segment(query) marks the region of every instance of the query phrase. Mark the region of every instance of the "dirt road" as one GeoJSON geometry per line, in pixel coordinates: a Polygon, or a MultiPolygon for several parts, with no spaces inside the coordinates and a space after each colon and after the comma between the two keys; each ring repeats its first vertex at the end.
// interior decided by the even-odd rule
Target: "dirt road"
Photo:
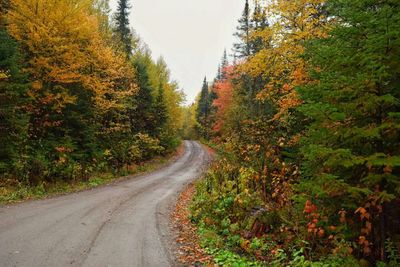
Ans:
{"type": "Polygon", "coordinates": [[[178,192],[182,189],[183,185],[199,176],[205,168],[209,159],[209,154],[197,142],[185,141],[185,153],[173,163],[157,171],[115,184],[87,191],[46,200],[28,202],[23,204],[0,207],[0,266],[155,266],[159,267],[174,265],[171,251],[168,227],[169,215],[169,209],[178,192]]]}

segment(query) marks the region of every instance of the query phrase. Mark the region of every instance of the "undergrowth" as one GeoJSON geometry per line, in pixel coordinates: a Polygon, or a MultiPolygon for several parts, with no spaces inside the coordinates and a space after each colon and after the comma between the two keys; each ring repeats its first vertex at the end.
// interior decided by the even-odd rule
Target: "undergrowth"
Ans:
{"type": "Polygon", "coordinates": [[[19,182],[10,180],[6,183],[0,184],[0,204],[10,203],[33,199],[42,199],[48,197],[60,195],[84,190],[111,183],[119,179],[123,179],[130,175],[135,175],[150,172],[158,168],[172,159],[177,153],[171,153],[165,156],[158,156],[153,159],[138,165],[133,165],[129,168],[118,172],[108,172],[95,174],[86,181],[72,181],[68,182],[64,181],[48,182],[42,182],[35,186],[33,186],[19,182]]]}

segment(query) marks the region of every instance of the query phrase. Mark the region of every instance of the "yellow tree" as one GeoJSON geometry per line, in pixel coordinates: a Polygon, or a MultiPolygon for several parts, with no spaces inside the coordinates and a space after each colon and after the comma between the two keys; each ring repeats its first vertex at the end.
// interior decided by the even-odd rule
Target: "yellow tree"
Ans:
{"type": "Polygon", "coordinates": [[[166,137],[170,141],[167,141],[170,145],[172,147],[176,146],[178,140],[178,136],[179,132],[182,128],[184,123],[184,108],[181,106],[184,100],[184,96],[183,92],[179,90],[179,86],[177,82],[173,81],[170,81],[170,73],[164,60],[161,57],[155,65],[155,71],[157,75],[158,84],[163,84],[165,102],[167,110],[167,121],[165,129],[164,128],[166,137]]]}
{"type": "Polygon", "coordinates": [[[264,44],[262,49],[243,63],[239,69],[255,77],[261,76],[268,80],[263,90],[259,93],[257,97],[260,101],[271,100],[278,106],[279,110],[275,115],[275,119],[282,119],[286,116],[289,109],[295,107],[301,103],[294,88],[310,81],[307,72],[306,62],[300,57],[304,52],[304,46],[306,41],[314,38],[324,37],[326,35],[327,21],[325,16],[322,11],[324,0],[298,0],[294,1],[274,0],[264,7],[269,17],[273,18],[274,23],[268,27],[261,30],[256,30],[252,32],[252,38],[258,38],[262,40],[264,44]]]}
{"type": "Polygon", "coordinates": [[[90,90],[95,94],[97,103],[101,109],[107,109],[113,106],[121,96],[110,99],[109,94],[123,95],[133,93],[133,83],[128,83],[128,87],[122,92],[116,87],[119,80],[132,76],[123,56],[118,54],[105,44],[101,37],[97,16],[92,11],[93,0],[30,0],[26,1],[14,0],[11,3],[11,10],[8,15],[10,33],[27,49],[28,59],[28,70],[32,75],[33,84],[31,94],[34,97],[47,86],[53,87],[38,101],[52,102],[58,112],[64,105],[75,101],[74,97],[69,94],[67,90],[51,90],[57,86],[59,88],[77,84],[81,84],[85,90],[90,90]]]}
{"type": "Polygon", "coordinates": [[[71,154],[75,153],[75,158],[86,162],[94,157],[94,150],[99,148],[98,135],[105,135],[117,132],[123,132],[127,130],[124,114],[130,98],[136,89],[133,72],[125,57],[117,52],[112,48],[108,38],[109,34],[101,31],[104,27],[100,27],[104,22],[104,16],[96,6],[97,0],[11,0],[10,9],[6,16],[9,32],[18,41],[26,56],[27,68],[32,85],[28,92],[29,96],[33,99],[32,104],[28,107],[31,114],[30,125],[30,136],[34,154],[42,148],[47,162],[53,162],[59,159],[52,156],[60,151],[67,151],[71,154]]]}

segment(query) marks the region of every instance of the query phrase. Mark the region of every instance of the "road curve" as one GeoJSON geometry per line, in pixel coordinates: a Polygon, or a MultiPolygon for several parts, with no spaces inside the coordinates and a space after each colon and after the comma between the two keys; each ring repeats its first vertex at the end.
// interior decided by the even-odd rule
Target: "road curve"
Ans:
{"type": "Polygon", "coordinates": [[[168,231],[169,209],[177,194],[185,184],[199,176],[205,168],[209,159],[209,154],[197,142],[185,141],[185,153],[173,163],[149,174],[141,175],[125,181],[96,189],[45,200],[27,202],[22,204],[0,207],[0,266],[158,266],[169,266],[174,265],[171,249],[168,244],[170,240],[168,231]]]}

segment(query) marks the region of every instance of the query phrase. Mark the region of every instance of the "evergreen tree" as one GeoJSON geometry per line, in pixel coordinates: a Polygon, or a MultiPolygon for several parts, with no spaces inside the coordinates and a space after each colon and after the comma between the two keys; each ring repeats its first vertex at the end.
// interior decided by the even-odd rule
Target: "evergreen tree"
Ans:
{"type": "Polygon", "coordinates": [[[398,210],[394,201],[400,197],[400,149],[399,145],[400,135],[400,95],[399,84],[400,70],[399,66],[400,50],[400,3],[396,1],[332,0],[328,6],[329,13],[338,20],[334,29],[327,38],[311,42],[306,55],[314,67],[313,78],[320,81],[300,90],[305,104],[301,109],[310,119],[311,123],[308,128],[307,134],[303,141],[304,147],[302,151],[305,161],[303,165],[304,178],[301,184],[301,190],[315,197],[315,202],[329,214],[335,214],[343,208],[350,214],[356,214],[358,223],[349,225],[347,234],[357,240],[361,234],[374,245],[375,255],[370,255],[370,245],[364,247],[364,255],[377,259],[384,259],[385,249],[384,244],[387,237],[399,234],[398,217],[394,216],[398,210]],[[369,213],[368,218],[360,217],[359,208],[369,213]],[[355,231],[360,224],[368,226],[364,232],[355,231]]]}
{"type": "Polygon", "coordinates": [[[116,31],[120,39],[120,41],[123,46],[124,50],[128,57],[132,56],[132,36],[133,38],[131,31],[129,27],[129,9],[131,8],[129,4],[129,0],[119,0],[118,2],[117,13],[116,11],[115,17],[116,31]]]}
{"type": "Polygon", "coordinates": [[[217,80],[217,81],[222,79],[221,64],[219,64],[218,67],[217,74],[215,80],[217,80]]]}
{"type": "Polygon", "coordinates": [[[227,53],[226,49],[225,48],[221,62],[221,67],[222,69],[226,68],[229,64],[227,53]]]}
{"type": "Polygon", "coordinates": [[[197,117],[198,121],[200,121],[207,117],[209,113],[209,92],[208,83],[206,77],[204,79],[202,88],[198,105],[197,112],[197,117]]]}
{"type": "MultiPolygon", "coordinates": [[[[251,19],[251,23],[252,27],[255,32],[259,32],[269,27],[269,24],[265,9],[262,8],[258,2],[257,2],[254,8],[253,14],[251,19]]],[[[250,42],[251,50],[251,54],[254,54],[259,52],[266,44],[265,39],[264,41],[261,37],[252,38],[250,42]]]]}
{"type": "Polygon", "coordinates": [[[148,68],[144,58],[139,55],[134,61],[134,65],[136,70],[137,76],[137,81],[139,89],[137,93],[134,97],[135,106],[130,112],[131,129],[135,133],[142,133],[153,134],[155,129],[154,117],[153,108],[153,98],[152,93],[153,89],[151,86],[149,78],[148,68]]]}
{"type": "Polygon", "coordinates": [[[167,108],[165,101],[165,98],[163,85],[160,81],[160,83],[157,96],[155,100],[154,106],[155,126],[156,131],[158,136],[160,134],[162,129],[165,125],[167,121],[168,117],[167,108]]]}
{"type": "Polygon", "coordinates": [[[21,72],[20,57],[17,44],[8,34],[3,27],[0,31],[0,148],[0,173],[10,173],[14,174],[18,167],[23,167],[15,165],[22,159],[23,152],[25,154],[24,147],[27,137],[28,115],[24,110],[24,107],[27,103],[28,99],[26,93],[28,86],[26,78],[21,72]]]}
{"type": "Polygon", "coordinates": [[[234,53],[237,58],[245,58],[251,55],[251,44],[250,35],[251,27],[250,9],[249,5],[248,0],[246,0],[246,1],[242,16],[238,21],[239,25],[237,28],[237,32],[233,35],[236,36],[239,40],[239,42],[234,44],[234,53]]]}
{"type": "Polygon", "coordinates": [[[213,106],[213,101],[217,98],[217,94],[212,90],[210,91],[208,83],[206,77],[204,79],[199,101],[198,100],[198,105],[196,113],[196,118],[200,125],[201,125],[201,129],[199,129],[199,133],[205,138],[209,138],[210,135],[213,116],[215,112],[215,108],[213,106]]]}
{"type": "Polygon", "coordinates": [[[226,68],[228,67],[229,63],[226,49],[225,48],[224,53],[221,61],[220,70],[220,78],[219,80],[227,79],[226,78],[226,68]]]}

